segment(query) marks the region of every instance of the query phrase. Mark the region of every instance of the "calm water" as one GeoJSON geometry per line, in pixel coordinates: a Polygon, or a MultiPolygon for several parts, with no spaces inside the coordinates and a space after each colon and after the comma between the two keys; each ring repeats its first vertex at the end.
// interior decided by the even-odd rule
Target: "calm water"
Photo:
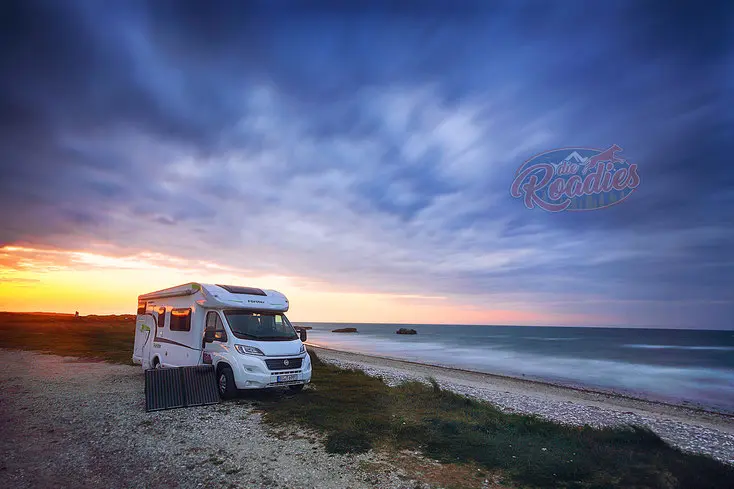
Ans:
{"type": "Polygon", "coordinates": [[[309,332],[309,342],[334,349],[384,356],[426,363],[549,381],[566,384],[611,390],[666,401],[690,403],[723,411],[734,412],[734,331],[712,331],[593,328],[361,324],[332,323],[297,323],[314,328],[309,332]],[[331,333],[332,328],[357,327],[359,334],[331,333]],[[395,335],[398,327],[408,327],[418,330],[418,335],[395,335]]]}

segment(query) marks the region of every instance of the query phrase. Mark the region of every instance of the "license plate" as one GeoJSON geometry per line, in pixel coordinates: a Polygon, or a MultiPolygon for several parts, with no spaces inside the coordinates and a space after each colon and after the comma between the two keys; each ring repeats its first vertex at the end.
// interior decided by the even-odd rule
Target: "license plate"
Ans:
{"type": "Polygon", "coordinates": [[[296,374],[292,374],[290,375],[285,375],[277,376],[277,382],[287,382],[299,380],[298,377],[300,377],[296,374]]]}

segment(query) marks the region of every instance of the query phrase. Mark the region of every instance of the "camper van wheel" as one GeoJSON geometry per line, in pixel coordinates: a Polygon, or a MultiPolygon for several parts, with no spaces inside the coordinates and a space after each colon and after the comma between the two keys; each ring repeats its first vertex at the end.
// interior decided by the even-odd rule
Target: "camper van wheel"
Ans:
{"type": "Polygon", "coordinates": [[[304,384],[299,384],[295,385],[290,385],[289,388],[291,391],[298,392],[302,391],[304,387],[304,384]]]}
{"type": "Polygon", "coordinates": [[[153,360],[153,368],[156,369],[160,369],[162,368],[162,364],[160,362],[157,357],[153,360]]]}
{"type": "Polygon", "coordinates": [[[230,367],[224,367],[219,371],[218,382],[218,386],[220,397],[223,399],[231,399],[235,395],[237,390],[235,385],[233,373],[230,367]]]}

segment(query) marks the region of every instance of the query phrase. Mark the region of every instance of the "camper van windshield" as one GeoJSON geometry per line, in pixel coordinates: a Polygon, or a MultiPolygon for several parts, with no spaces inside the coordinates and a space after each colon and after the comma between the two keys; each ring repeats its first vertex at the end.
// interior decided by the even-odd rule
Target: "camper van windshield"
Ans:
{"type": "Polygon", "coordinates": [[[299,338],[294,329],[284,315],[275,313],[258,313],[250,311],[238,310],[229,310],[224,312],[233,334],[238,338],[262,341],[289,341],[299,338]]]}

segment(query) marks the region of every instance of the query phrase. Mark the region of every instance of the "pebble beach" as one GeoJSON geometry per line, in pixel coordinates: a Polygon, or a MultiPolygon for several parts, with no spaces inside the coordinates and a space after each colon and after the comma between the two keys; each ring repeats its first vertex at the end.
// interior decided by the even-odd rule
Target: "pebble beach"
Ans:
{"type": "Polygon", "coordinates": [[[647,427],[673,446],[689,452],[705,454],[724,462],[734,465],[734,416],[624,396],[488,374],[420,364],[385,358],[320,348],[314,348],[320,359],[342,368],[362,370],[369,375],[382,378],[389,386],[412,380],[428,382],[431,377],[443,388],[473,398],[489,402],[508,412],[536,415],[560,423],[580,426],[587,425],[598,427],[628,425],[647,427]]]}

